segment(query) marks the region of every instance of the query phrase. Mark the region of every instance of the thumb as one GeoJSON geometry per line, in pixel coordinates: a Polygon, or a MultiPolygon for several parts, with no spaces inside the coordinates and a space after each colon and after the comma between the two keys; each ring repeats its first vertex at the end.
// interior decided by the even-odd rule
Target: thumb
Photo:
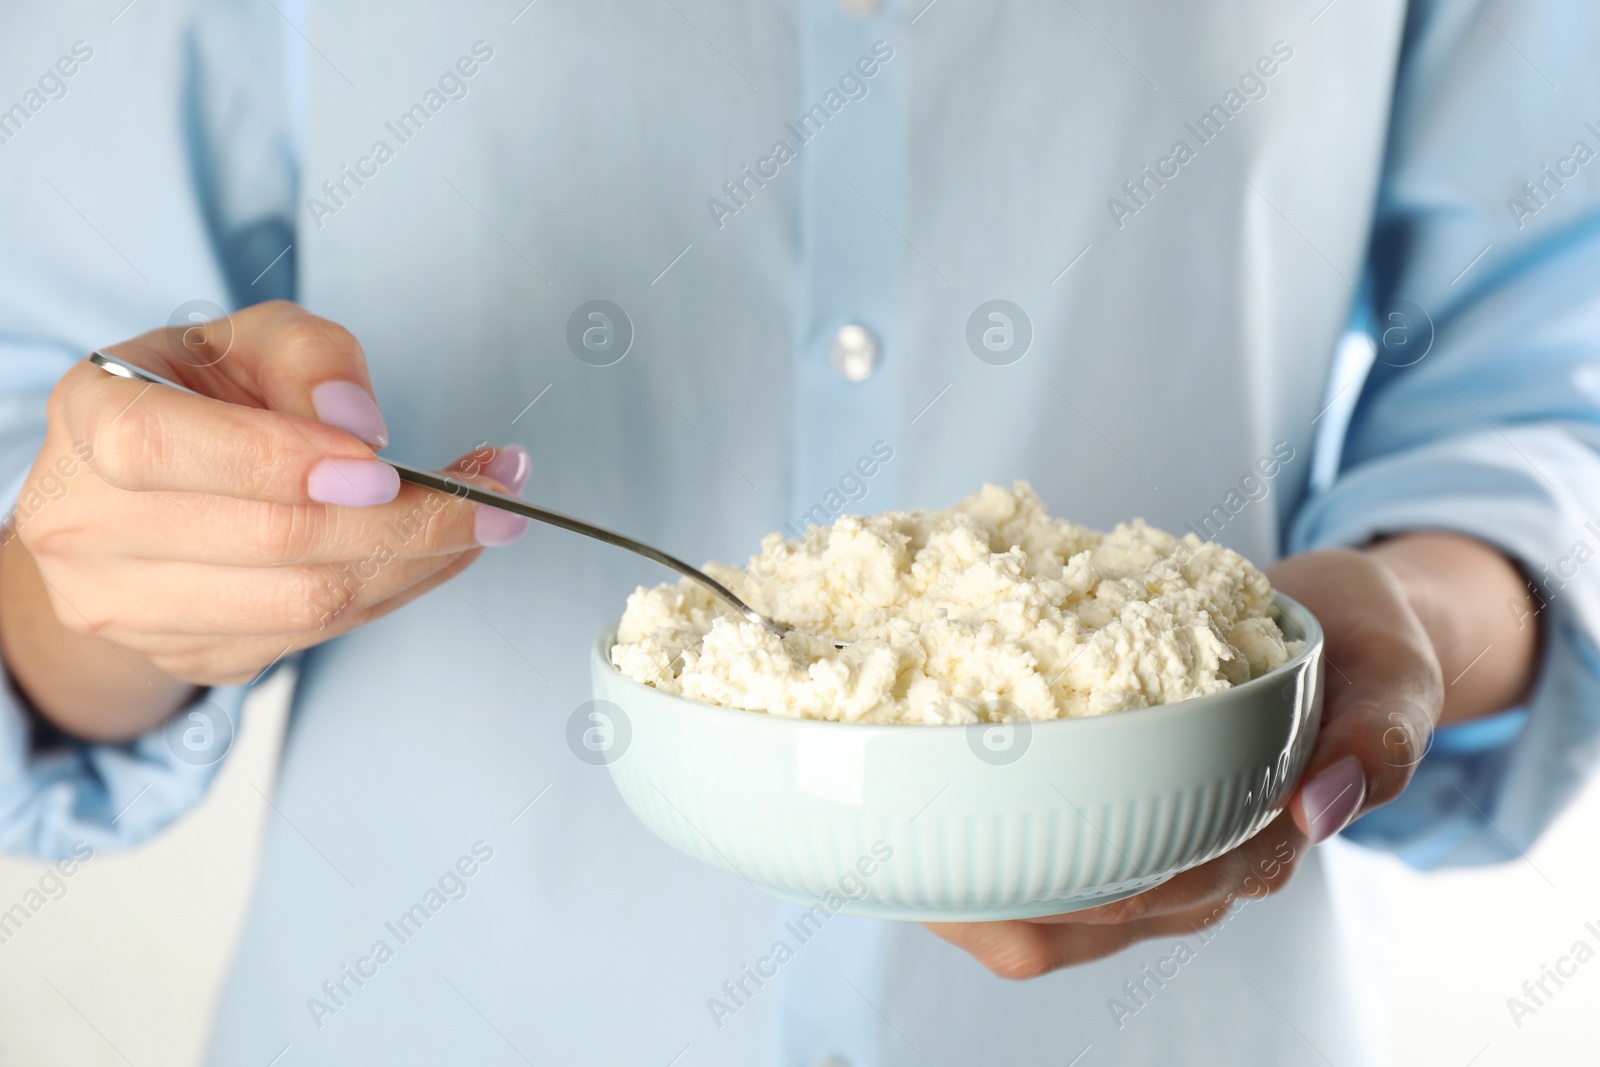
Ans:
{"type": "Polygon", "coordinates": [[[1314,845],[1340,831],[1360,814],[1393,800],[1406,788],[1425,751],[1442,704],[1442,683],[1439,664],[1425,629],[1411,607],[1398,580],[1383,563],[1361,552],[1331,549],[1296,558],[1291,573],[1274,573],[1274,583],[1307,606],[1321,622],[1325,636],[1325,696],[1321,729],[1307,769],[1290,804],[1292,819],[1314,845]]]}

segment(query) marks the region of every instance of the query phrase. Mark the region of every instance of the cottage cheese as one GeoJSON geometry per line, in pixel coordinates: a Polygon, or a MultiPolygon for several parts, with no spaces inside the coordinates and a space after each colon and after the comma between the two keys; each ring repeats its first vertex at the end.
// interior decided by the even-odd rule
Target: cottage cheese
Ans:
{"type": "Polygon", "coordinates": [[[636,590],[629,598],[610,660],[631,679],[702,702],[782,716],[866,723],[947,724],[1090,716],[1182,700],[1228,688],[1282,665],[1302,644],[1286,641],[1271,614],[1272,591],[1264,575],[1238,553],[1189,533],[1181,540],[1138,519],[1104,533],[1050,516],[1025,481],[1008,489],[991,484],[949,509],[843,517],[795,542],[771,533],[745,569],[710,563],[705,569],[760,612],[799,631],[780,637],[733,615],[691,580],[636,590]],[[837,651],[831,637],[854,642],[837,651]]]}

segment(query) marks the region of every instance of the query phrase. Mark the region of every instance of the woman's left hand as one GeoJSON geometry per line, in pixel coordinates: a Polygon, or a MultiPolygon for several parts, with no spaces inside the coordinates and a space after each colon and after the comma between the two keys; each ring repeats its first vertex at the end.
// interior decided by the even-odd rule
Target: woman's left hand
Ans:
{"type": "MultiPolygon", "coordinates": [[[[1193,933],[1220,920],[1243,900],[1263,897],[1279,890],[1292,878],[1307,848],[1340,831],[1359,814],[1397,798],[1408,783],[1443,709],[1445,688],[1433,638],[1413,605],[1416,593],[1400,576],[1410,574],[1372,551],[1329,548],[1289,558],[1267,571],[1274,587],[1301,602],[1319,619],[1325,631],[1325,696],[1321,731],[1306,771],[1282,815],[1244,845],[1141,894],[1085,910],[1036,919],[973,923],[930,923],[930,930],[968,952],[999,976],[1022,980],[1103,957],[1144,939],[1193,933]]],[[[1465,541],[1452,535],[1421,535],[1465,541]]]]}

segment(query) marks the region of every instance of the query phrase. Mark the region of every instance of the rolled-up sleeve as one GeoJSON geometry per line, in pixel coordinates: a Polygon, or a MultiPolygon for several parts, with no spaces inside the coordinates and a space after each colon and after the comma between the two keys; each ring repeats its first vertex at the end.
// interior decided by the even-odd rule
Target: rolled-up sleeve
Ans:
{"type": "MultiPolygon", "coordinates": [[[[1413,3],[1398,81],[1388,160],[1379,196],[1369,275],[1377,358],[1349,423],[1337,479],[1296,512],[1286,538],[1289,552],[1362,543],[1379,534],[1419,529],[1455,530],[1493,544],[1522,567],[1541,608],[1529,616],[1510,603],[1504,609],[1541,630],[1539,675],[1524,708],[1440,731],[1405,795],[1349,827],[1349,838],[1389,849],[1417,868],[1498,862],[1522,853],[1581,787],[1600,754],[1600,345],[1600,111],[1586,113],[1580,101],[1600,99],[1600,18],[1590,6],[1553,0],[1514,3],[1413,3]]],[[[1471,686],[1470,669],[1448,684],[1471,686]]]]}
{"type": "MultiPolygon", "coordinates": [[[[7,536],[51,501],[17,495],[45,437],[46,398],[60,376],[90,349],[158,327],[199,302],[230,308],[295,294],[294,211],[301,137],[303,60],[299,2],[275,6],[250,0],[213,0],[182,21],[149,23],[141,40],[121,50],[92,49],[72,85],[79,104],[43,115],[5,145],[0,171],[9,199],[0,219],[0,515],[8,519],[7,536]]],[[[247,688],[211,688],[162,727],[124,744],[98,744],[63,735],[30,708],[6,672],[0,671],[0,850],[50,857],[72,854],[75,841],[97,848],[129,847],[157,833],[202,799],[233,741],[247,688]]],[[[48,54],[73,38],[76,16],[45,7],[12,19],[0,53],[9,57],[48,54]]]]}
{"type": "Polygon", "coordinates": [[[0,850],[48,858],[72,855],[75,844],[83,841],[98,850],[123,848],[138,844],[166,827],[203,798],[236,736],[245,687],[213,688],[163,726],[125,744],[90,743],[70,738],[38,736],[50,732],[25,706],[9,685],[0,696],[0,850]]]}
{"type": "MultiPolygon", "coordinates": [[[[203,797],[235,737],[246,687],[211,688],[168,723],[126,744],[93,744],[62,735],[32,711],[8,675],[0,686],[0,850],[50,858],[72,855],[75,843],[83,842],[97,849],[131,846],[158,832],[203,797]]],[[[3,537],[14,537],[17,524],[27,522],[33,508],[48,507],[48,500],[17,500],[42,435],[43,395],[69,360],[65,355],[52,360],[41,350],[34,358],[3,362],[14,374],[15,391],[7,396],[11,418],[0,417],[0,449],[14,472],[0,491],[0,513],[9,517],[3,537]],[[18,373],[26,365],[36,373],[18,373]]]]}

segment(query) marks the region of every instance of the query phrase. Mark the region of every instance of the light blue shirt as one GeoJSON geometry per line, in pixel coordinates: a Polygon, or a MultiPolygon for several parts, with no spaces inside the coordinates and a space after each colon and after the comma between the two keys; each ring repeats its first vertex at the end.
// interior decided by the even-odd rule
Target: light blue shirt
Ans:
{"type": "MultiPolygon", "coordinates": [[[[1359,279],[1350,278],[1354,324],[1378,340],[1378,361],[1360,389],[1331,486],[1317,489],[1297,473],[1220,538],[1260,556],[1359,543],[1383,531],[1438,527],[1463,531],[1504,549],[1538,581],[1548,605],[1537,620],[1544,638],[1539,682],[1526,708],[1440,732],[1404,797],[1350,827],[1348,837],[1394,851],[1417,867],[1492,862],[1518,856],[1561,809],[1589,772],[1600,731],[1600,571],[1586,560],[1600,549],[1600,522],[1591,502],[1600,499],[1600,302],[1593,279],[1600,276],[1600,161],[1587,158],[1600,151],[1600,70],[1578,48],[1595,14],[1584,4],[1544,1],[1492,8],[1493,25],[1472,5],[1417,2],[1408,9],[1389,126],[1374,133],[1383,149],[1371,225],[1353,239],[1370,242],[1359,279]]],[[[875,42],[892,38],[899,46],[871,79],[863,99],[843,106],[849,120],[822,132],[762,185],[741,178],[740,162],[759,168],[767,143],[754,141],[734,166],[720,157],[704,170],[742,183],[743,198],[708,181],[696,222],[681,225],[663,208],[660,232],[638,241],[639,270],[661,273],[642,292],[658,294],[681,278],[713,316],[718,305],[759,305],[770,289],[762,276],[702,276],[716,242],[786,240],[788,277],[797,293],[793,315],[776,315],[761,335],[671,336],[658,344],[679,354],[675,369],[600,400],[560,376],[550,403],[595,405],[597,440],[556,439],[534,448],[537,473],[532,490],[571,507],[674,544],[702,545],[725,558],[748,550],[760,532],[809,513],[871,441],[861,431],[890,419],[903,428],[945,405],[999,403],[987,385],[941,393],[944,371],[925,330],[910,338],[905,307],[954,266],[941,252],[962,234],[967,255],[982,260],[986,227],[1016,227],[1007,205],[992,201],[973,183],[974,155],[1039,136],[1043,123],[1081,121],[1095,103],[1028,94],[1029,78],[1007,68],[982,68],[1012,92],[1004,109],[977,108],[982,93],[936,22],[958,14],[892,2],[868,19],[851,18],[830,0],[805,0],[795,6],[786,50],[754,30],[734,44],[737,26],[696,17],[699,11],[658,13],[679,47],[725,79],[728,99],[745,92],[744,83],[791,84],[799,106],[824,97],[858,56],[873,54],[875,42]],[[788,331],[784,395],[801,415],[782,428],[783,450],[727,453],[729,439],[691,397],[745,351],[769,348],[788,331]],[[672,470],[719,480],[725,527],[675,505],[671,492],[592,495],[594,451],[615,444],[600,465],[659,464],[663,482],[672,470]],[[865,322],[877,338],[886,368],[928,352],[926,386],[915,391],[885,372],[858,383],[844,382],[828,358],[828,345],[843,322],[865,322]],[[930,238],[903,223],[920,210],[917,200],[948,182],[965,182],[971,217],[944,220],[930,238]],[[918,77],[947,91],[936,130],[909,102],[918,77]],[[741,482],[760,494],[783,485],[775,503],[738,505],[741,482]],[[666,439],[660,455],[641,454],[666,439]]],[[[328,247],[323,231],[350,233],[399,191],[401,178],[368,177],[372,187],[345,185],[342,196],[320,195],[319,182],[338,173],[323,164],[350,155],[327,145],[340,126],[307,130],[307,101],[330,98],[309,85],[362,87],[383,76],[379,65],[358,71],[338,46],[322,55],[316,23],[294,9],[218,2],[191,18],[140,21],[137,8],[117,30],[133,40],[86,40],[95,52],[66,83],[69,91],[37,108],[0,146],[0,185],[38,210],[12,210],[0,219],[0,466],[13,480],[12,499],[40,441],[45,396],[55,378],[87,349],[160,323],[162,295],[213,296],[239,307],[268,297],[347,292],[316,273],[315,249],[328,247]],[[101,69],[132,62],[115,58],[140,40],[182,63],[153,73],[152,98],[169,100],[182,121],[157,123],[148,160],[96,174],[52,167],[51,121],[72,107],[82,128],[93,128],[89,82],[101,69]],[[162,240],[123,250],[140,214],[171,221],[162,240]],[[159,295],[148,295],[138,278],[159,273],[159,295]],[[66,270],[81,262],[95,264],[80,276],[66,270]]],[[[0,715],[0,845],[41,857],[63,854],[79,839],[101,848],[133,845],[160,830],[201,798],[218,764],[206,758],[206,729],[226,734],[247,689],[215,689],[171,726],[127,745],[93,745],[45,735],[8,691],[0,715]]],[[[849,974],[864,991],[881,987],[886,949],[876,940],[881,924],[860,923],[855,938],[836,937],[785,972],[781,993],[751,1009],[776,1015],[773,1061],[800,1066],[837,1051],[856,1064],[917,1061],[906,1049],[880,1053],[884,1028],[835,977],[849,974]]],[[[455,227],[488,227],[485,247],[501,255],[485,285],[523,285],[538,295],[541,277],[582,259],[581,244],[593,237],[581,226],[540,230],[539,244],[483,207],[495,186],[450,171],[450,153],[406,145],[398,159],[438,167],[447,184],[425,208],[435,216],[453,213],[455,227]]],[[[1209,179],[1178,177],[1158,185],[1125,168],[1138,184],[1131,192],[1114,184],[1085,191],[1100,229],[1059,249],[1050,218],[1032,218],[1039,246],[1050,245],[1051,269],[1099,271],[1092,249],[1123,248],[1153,232],[1187,187],[1209,179]]],[[[355,673],[342,665],[381,638],[363,635],[307,655],[298,714],[284,759],[285,790],[304,788],[312,765],[329,766],[328,739],[306,708],[360,699],[355,673]]],[[[428,398],[450,383],[397,364],[388,368],[369,339],[378,391],[396,433],[395,455],[409,459],[438,454],[461,430],[429,422],[428,398]]],[[[1118,402],[1062,410],[1088,440],[1109,444],[1096,455],[1129,482],[1150,481],[1155,446],[1129,455],[1128,429],[1142,416],[1158,421],[1182,396],[1156,381],[1143,411],[1127,393],[1118,402]]],[[[589,38],[560,36],[582,22],[539,6],[518,15],[511,31],[541,34],[530,48],[599,49],[610,61],[602,88],[576,83],[563,107],[596,107],[604,93],[634,93],[626,68],[655,61],[652,53],[605,53],[609,32],[597,21],[589,38]]],[[[1168,70],[1128,71],[1112,40],[1137,57],[1137,24],[1101,5],[1062,14],[1082,35],[1076,47],[1095,48],[1130,84],[1168,82],[1168,70]]],[[[1240,195],[1258,213],[1244,216],[1312,246],[1304,261],[1314,271],[1342,262],[1336,216],[1313,220],[1280,211],[1278,189],[1268,186],[1275,200],[1268,212],[1243,188],[1240,195]]],[[[919,470],[909,458],[884,465],[863,506],[929,506],[946,502],[921,495],[946,484],[919,470]]],[[[421,790],[451,791],[462,784],[428,777],[427,738],[377,734],[371,750],[344,758],[389,760],[421,790]]],[[[273,1055],[269,1026],[252,1022],[243,992],[236,991],[225,1010],[216,1062],[244,1062],[251,1048],[273,1055]]],[[[552,673],[558,688],[582,672],[517,648],[510,654],[488,635],[482,663],[534,690],[552,673]]],[[[478,83],[434,118],[441,145],[481,137],[466,109],[491,107],[496,58],[483,64],[478,83]]],[[[425,603],[452,627],[510,615],[517,601],[476,586],[466,607],[443,589],[425,603]]],[[[79,36],[69,27],[50,25],[4,54],[3,70],[44,71],[79,36]]],[[[1056,511],[1089,521],[1116,521],[1135,505],[1173,529],[1205,511],[1209,490],[1165,516],[1147,495],[1102,515],[1073,513],[1068,499],[1050,501],[1056,511]]],[[[1323,15],[1308,9],[1292,26],[1298,59],[1283,61],[1281,87],[1300,63],[1314,63],[1316,37],[1348,15],[1337,7],[1323,15]]],[[[596,162],[628,158],[610,147],[591,158],[580,145],[548,144],[551,183],[568,180],[596,162]]],[[[495,389],[464,362],[460,366],[465,423],[488,422],[495,389]]],[[[722,106],[707,96],[640,121],[682,123],[685,152],[693,152],[697,106],[722,106]]],[[[515,900],[497,900],[497,919],[462,916],[482,938],[494,939],[497,921],[516,939],[515,900]]],[[[523,963],[502,963],[504,979],[530,982],[530,996],[557,996],[549,977],[523,963]]],[[[1165,146],[1182,123],[1165,123],[1132,153],[1160,169],[1165,146]]],[[[264,917],[246,947],[253,974],[271,972],[276,965],[263,954],[272,934],[264,917]]],[[[1049,426],[1023,415],[993,436],[1041,441],[1049,426]]],[[[360,299],[337,296],[312,304],[317,311],[361,321],[360,299]]],[[[660,576],[617,563],[607,596],[660,576]]],[[[536,531],[528,541],[540,553],[576,552],[583,561],[602,558],[536,531]]],[[[1131,320],[1159,313],[1133,292],[1116,292],[1131,320]]],[[[469,42],[452,40],[444,52],[421,51],[428,69],[448,63],[469,42]]],[[[516,761],[496,762],[499,745],[487,745],[488,779],[511,774],[516,761]]],[[[627,863],[598,846],[590,858],[626,879],[627,863]]],[[[514,557],[502,555],[480,566],[510,583],[514,557]]],[[[1043,15],[1011,9],[993,14],[997,33],[1011,32],[1009,19],[1043,15]]],[[[1387,25],[1382,5],[1345,2],[1377,25],[1387,25]]],[[[393,294],[396,301],[427,299],[428,281],[412,272],[416,289],[393,294]]],[[[109,149],[125,150],[138,141],[115,129],[104,131],[109,149]]],[[[350,127],[377,130],[382,124],[361,110],[353,104],[350,127]]],[[[581,220],[600,210],[640,211],[638,204],[598,204],[573,214],[581,220]]],[[[356,802],[317,786],[318,803],[332,808],[356,802]]],[[[1072,358],[1111,359],[1086,343],[1063,350],[1072,358]]],[[[1238,66],[1266,52],[1270,37],[1242,48],[1238,66]]],[[[1013,278],[1015,261],[987,264],[996,279],[1013,278]]],[[[18,504],[21,521],[50,502],[25,499],[18,504]]],[[[633,937],[665,939],[659,928],[640,922],[633,937]]],[[[999,480],[1027,467],[1007,467],[974,474],[999,480]]],[[[582,1050],[537,1049],[565,1060],[582,1059],[582,1050]]],[[[661,916],[659,922],[708,923],[712,917],[661,916]]],[[[263,907],[285,909],[288,898],[268,891],[263,907]]],[[[394,46],[410,62],[420,46],[413,39],[394,46]]],[[[585,279],[593,296],[607,292],[608,278],[585,279]]],[[[970,362],[957,332],[945,347],[970,362]]],[[[1216,147],[1191,166],[1223,162],[1216,147]]],[[[396,249],[427,237],[395,233],[396,249]]],[[[1184,99],[1175,110],[1195,114],[1204,106],[1184,99]]],[[[767,397],[746,397],[758,419],[767,397]]],[[[1041,315],[1038,345],[1053,345],[1041,315]]],[[[398,111],[384,97],[372,116],[398,111]]],[[[535,129],[541,101],[526,102],[535,129]]],[[[1149,373],[1129,363],[1124,379],[1149,373]]],[[[447,700],[448,689],[415,698],[447,700]]],[[[767,424],[751,423],[746,432],[766,434],[767,424]]],[[[1244,115],[1270,105],[1251,100],[1244,115]]],[[[967,455],[991,456],[976,443],[967,455]]],[[[466,361],[468,352],[450,352],[446,358],[466,361]]],[[[538,359],[568,359],[539,350],[538,359]]],[[[435,994],[417,989],[417,1004],[435,994]]],[[[1330,273],[1318,283],[1339,287],[1330,273]]],[[[992,166],[1014,165],[1001,154],[992,166]]]]}

